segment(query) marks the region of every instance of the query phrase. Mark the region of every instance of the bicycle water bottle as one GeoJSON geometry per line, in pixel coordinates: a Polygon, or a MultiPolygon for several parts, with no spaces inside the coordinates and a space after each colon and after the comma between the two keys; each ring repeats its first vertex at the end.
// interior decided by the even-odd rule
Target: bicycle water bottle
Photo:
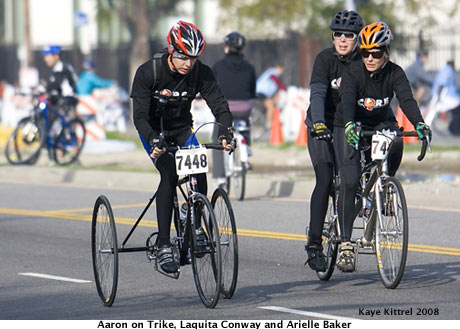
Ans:
{"type": "Polygon", "coordinates": [[[363,217],[366,221],[367,222],[369,218],[371,212],[372,202],[372,193],[369,193],[369,194],[366,199],[365,203],[364,214],[363,212],[363,217]]]}
{"type": "Polygon", "coordinates": [[[180,220],[184,222],[186,221],[187,217],[188,206],[187,203],[184,202],[181,206],[180,213],[180,220]]]}

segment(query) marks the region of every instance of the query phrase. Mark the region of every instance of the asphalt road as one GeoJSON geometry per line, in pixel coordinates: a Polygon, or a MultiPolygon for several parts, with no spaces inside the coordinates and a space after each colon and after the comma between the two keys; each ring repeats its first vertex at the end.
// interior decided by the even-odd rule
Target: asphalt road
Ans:
{"type": "MultiPolygon", "coordinates": [[[[410,248],[405,274],[399,287],[394,290],[385,289],[377,274],[375,256],[360,255],[357,273],[345,274],[335,271],[329,282],[318,281],[315,273],[305,267],[304,232],[308,217],[308,202],[298,198],[275,198],[263,196],[253,196],[243,202],[233,201],[239,231],[240,269],[237,290],[232,300],[221,299],[214,310],[204,308],[195,289],[191,266],[185,267],[177,281],[156,273],[144,253],[120,254],[119,286],[115,304],[110,308],[104,307],[97,294],[92,271],[90,240],[90,223],[93,204],[99,194],[108,195],[114,208],[119,240],[124,237],[131,225],[121,224],[121,219],[135,220],[152,194],[144,189],[99,187],[89,184],[22,182],[2,176],[0,188],[0,258],[2,262],[0,280],[0,320],[61,319],[144,319],[321,319],[330,318],[421,320],[428,319],[459,319],[460,242],[458,238],[458,221],[460,217],[460,208],[456,203],[442,208],[425,193],[425,204],[414,202],[410,208],[410,248]],[[58,276],[46,279],[40,275],[58,276]]],[[[131,246],[142,246],[155,225],[153,209],[147,213],[146,219],[133,236],[131,246]]],[[[433,191],[444,191],[441,186],[431,186],[433,191]]],[[[410,195],[418,188],[407,186],[410,195]]]]}

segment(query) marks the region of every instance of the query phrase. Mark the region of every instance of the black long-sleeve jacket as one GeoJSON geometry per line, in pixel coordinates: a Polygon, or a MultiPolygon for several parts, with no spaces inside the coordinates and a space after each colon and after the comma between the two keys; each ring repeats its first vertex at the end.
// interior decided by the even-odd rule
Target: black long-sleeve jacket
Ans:
{"type": "Polygon", "coordinates": [[[347,122],[351,121],[356,122],[360,121],[363,125],[370,126],[375,126],[384,121],[396,121],[393,111],[389,105],[394,95],[398,98],[399,104],[402,110],[414,126],[418,123],[424,121],[419,108],[413,97],[411,89],[405,73],[401,67],[389,60],[384,67],[377,72],[371,73],[367,71],[363,62],[359,61],[351,64],[343,74],[339,94],[340,99],[335,118],[334,125],[343,127],[347,122]]]}
{"type": "Polygon", "coordinates": [[[310,105],[307,111],[306,124],[311,128],[313,123],[320,121],[325,122],[330,129],[332,129],[334,117],[339,99],[339,95],[338,90],[340,86],[342,73],[349,65],[353,61],[360,60],[360,56],[354,53],[348,58],[339,55],[333,46],[322,51],[316,56],[312,72],[310,84],[310,105]]]}
{"type": "Polygon", "coordinates": [[[131,96],[133,100],[133,118],[134,124],[140,135],[148,142],[158,137],[161,129],[160,122],[160,114],[158,110],[158,100],[153,96],[169,91],[172,95],[163,115],[163,130],[170,131],[184,129],[193,126],[193,119],[190,111],[192,101],[198,92],[205,99],[215,117],[217,122],[221,123],[224,127],[219,126],[219,136],[229,137],[225,127],[232,127],[232,118],[228,104],[223,95],[210,68],[198,60],[191,71],[185,76],[171,71],[167,62],[169,56],[165,55],[161,59],[160,79],[154,77],[153,63],[154,59],[149,60],[137,69],[132,85],[131,96]],[[159,81],[155,87],[155,80],[159,81]]]}
{"type": "Polygon", "coordinates": [[[227,100],[245,100],[254,99],[256,96],[255,92],[256,90],[256,76],[254,67],[240,55],[228,54],[225,57],[214,64],[213,69],[214,73],[223,93],[227,100]]]}

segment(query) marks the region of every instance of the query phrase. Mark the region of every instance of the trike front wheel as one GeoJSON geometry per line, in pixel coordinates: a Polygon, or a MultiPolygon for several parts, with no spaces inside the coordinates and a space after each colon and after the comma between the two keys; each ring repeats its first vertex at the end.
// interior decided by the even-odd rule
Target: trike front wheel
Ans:
{"type": "Polygon", "coordinates": [[[222,279],[222,273],[221,250],[219,229],[216,220],[212,206],[206,196],[199,194],[195,196],[193,204],[194,209],[195,227],[192,231],[192,243],[191,248],[193,272],[196,287],[201,300],[207,308],[214,308],[218,301],[221,289],[222,279]]]}

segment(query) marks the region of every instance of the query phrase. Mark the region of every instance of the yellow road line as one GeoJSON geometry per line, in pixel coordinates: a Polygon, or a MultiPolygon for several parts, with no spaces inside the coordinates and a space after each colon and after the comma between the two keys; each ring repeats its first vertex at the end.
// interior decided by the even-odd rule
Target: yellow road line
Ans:
{"type": "MultiPolygon", "coordinates": [[[[7,208],[0,208],[0,214],[5,214],[25,216],[53,218],[86,221],[90,222],[93,219],[91,214],[86,215],[70,213],[66,211],[61,212],[53,211],[47,211],[31,210],[7,208]]],[[[238,236],[265,238],[296,241],[305,241],[306,239],[305,234],[299,234],[276,232],[265,231],[246,229],[238,229],[238,236]]],[[[427,253],[439,254],[456,256],[460,256],[460,248],[459,248],[413,244],[409,244],[408,250],[413,251],[427,253]]],[[[116,224],[133,225],[137,219],[132,218],[116,217],[115,220],[116,224]]],[[[157,226],[156,220],[151,220],[143,219],[139,226],[156,228],[157,226]]],[[[127,207],[130,205],[125,205],[123,206],[127,207]]]]}

